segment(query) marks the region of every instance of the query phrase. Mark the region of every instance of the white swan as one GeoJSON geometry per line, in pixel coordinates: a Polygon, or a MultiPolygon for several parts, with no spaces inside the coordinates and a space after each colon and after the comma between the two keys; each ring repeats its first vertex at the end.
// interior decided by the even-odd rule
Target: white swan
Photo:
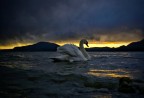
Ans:
{"type": "Polygon", "coordinates": [[[85,51],[87,50],[85,50],[83,45],[86,44],[88,47],[88,41],[86,39],[82,39],[79,44],[80,50],[77,46],[70,44],[66,44],[57,48],[57,52],[61,54],[62,55],[55,57],[49,59],[53,59],[55,61],[67,61],[71,62],[78,61],[86,61],[91,59],[91,56],[85,51]]]}

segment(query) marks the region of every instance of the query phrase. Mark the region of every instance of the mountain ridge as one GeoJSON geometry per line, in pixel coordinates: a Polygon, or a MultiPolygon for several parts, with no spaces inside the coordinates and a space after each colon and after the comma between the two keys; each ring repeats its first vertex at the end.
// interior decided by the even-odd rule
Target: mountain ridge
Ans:
{"type": "Polygon", "coordinates": [[[37,43],[36,43],[32,45],[24,46],[20,47],[16,47],[13,49],[11,50],[16,51],[56,51],[57,47],[58,47],[60,46],[54,43],[46,42],[39,42],[37,43]]]}
{"type": "MultiPolygon", "coordinates": [[[[21,51],[19,52],[32,51],[30,52],[35,51],[55,51],[58,49],[56,48],[60,46],[54,43],[48,42],[39,42],[37,43],[36,43],[32,45],[24,46],[20,47],[16,47],[12,49],[0,50],[3,51],[21,51]]],[[[86,48],[87,51],[112,51],[110,52],[117,51],[144,51],[144,38],[143,40],[135,42],[133,42],[129,44],[126,46],[121,46],[117,48],[103,47],[98,47],[86,48]]]]}

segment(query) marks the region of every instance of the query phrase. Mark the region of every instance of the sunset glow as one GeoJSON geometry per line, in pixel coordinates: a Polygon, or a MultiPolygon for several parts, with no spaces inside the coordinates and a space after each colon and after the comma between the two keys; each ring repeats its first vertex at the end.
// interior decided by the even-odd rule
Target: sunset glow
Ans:
{"type": "MultiPolygon", "coordinates": [[[[119,47],[125,45],[126,46],[131,42],[97,42],[89,41],[89,48],[94,47],[112,47],[110,48],[115,47],[113,48],[119,47]]],[[[65,44],[73,44],[77,46],[79,46],[79,43],[74,41],[75,42],[55,42],[61,46],[65,44]]]]}
{"type": "Polygon", "coordinates": [[[13,49],[15,47],[20,47],[30,45],[33,43],[16,43],[14,44],[4,46],[0,46],[0,49],[13,49]]]}
{"type": "MultiPolygon", "coordinates": [[[[125,46],[129,44],[131,42],[97,42],[89,41],[89,47],[84,46],[87,48],[96,47],[112,47],[110,48],[115,47],[113,48],[119,47],[125,45],[125,46]]],[[[14,47],[18,47],[30,45],[35,44],[33,43],[15,43],[17,44],[13,44],[4,46],[0,46],[0,49],[13,49],[14,47]]],[[[79,41],[68,41],[54,42],[50,41],[53,43],[55,43],[61,46],[65,44],[73,44],[77,46],[79,46],[79,41]]]]}
{"type": "Polygon", "coordinates": [[[13,0],[3,0],[1,3],[1,10],[0,8],[1,14],[0,21],[1,23],[0,28],[0,49],[11,49],[15,47],[19,47],[37,43],[40,42],[50,42],[55,43],[59,45],[70,44],[74,44],[78,46],[81,39],[87,39],[89,43],[89,48],[94,47],[119,47],[125,45],[125,46],[132,42],[136,42],[144,39],[144,28],[143,30],[144,25],[143,0],[125,1],[127,0],[114,0],[110,1],[106,0],[63,0],[48,0],[44,1],[38,0],[27,1],[23,0],[16,0],[14,3],[13,0]]]}

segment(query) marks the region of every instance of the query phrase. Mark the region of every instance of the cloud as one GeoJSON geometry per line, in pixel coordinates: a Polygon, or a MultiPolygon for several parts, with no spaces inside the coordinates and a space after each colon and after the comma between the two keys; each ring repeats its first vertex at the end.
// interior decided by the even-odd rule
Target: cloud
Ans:
{"type": "Polygon", "coordinates": [[[130,2],[126,0],[119,0],[121,1],[112,0],[106,1],[108,0],[4,0],[0,5],[1,9],[0,10],[1,15],[0,16],[0,45],[7,45],[18,42],[23,43],[43,41],[48,41],[53,40],[51,41],[66,40],[74,40],[84,38],[90,39],[98,41],[131,41],[140,39],[144,38],[143,34],[144,26],[144,10],[143,12],[144,0],[131,0],[130,2]],[[120,26],[125,26],[131,29],[126,30],[122,30],[120,26]],[[119,28],[115,31],[114,28],[119,28]],[[139,29],[139,32],[135,31],[139,29]]]}

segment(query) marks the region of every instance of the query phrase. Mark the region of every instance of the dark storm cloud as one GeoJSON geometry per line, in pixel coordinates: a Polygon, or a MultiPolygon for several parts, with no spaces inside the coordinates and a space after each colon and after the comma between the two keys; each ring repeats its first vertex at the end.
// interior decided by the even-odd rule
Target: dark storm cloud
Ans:
{"type": "Polygon", "coordinates": [[[126,41],[138,39],[143,39],[144,21],[144,10],[143,12],[144,0],[1,0],[0,3],[0,45],[4,45],[19,42],[25,43],[30,42],[44,41],[55,40],[70,40],[84,38],[92,39],[96,40],[117,41],[122,40],[126,41]],[[133,30],[121,30],[122,25],[133,30]],[[135,33],[136,29],[140,30],[139,34],[135,33]],[[126,38],[121,37],[122,35],[126,35],[126,38]],[[114,31],[113,28],[120,28],[114,31]],[[130,36],[135,36],[135,38],[130,36]],[[112,33],[117,32],[119,33],[112,33]]]}
{"type": "Polygon", "coordinates": [[[119,30],[121,29],[116,30],[118,29],[116,29],[114,30],[104,31],[100,32],[95,35],[95,33],[93,34],[94,38],[94,40],[100,41],[113,42],[126,42],[137,41],[144,38],[143,33],[141,30],[135,29],[136,30],[132,29],[134,30],[124,29],[119,30]],[[95,39],[95,37],[99,38],[100,39],[95,39]]]}

